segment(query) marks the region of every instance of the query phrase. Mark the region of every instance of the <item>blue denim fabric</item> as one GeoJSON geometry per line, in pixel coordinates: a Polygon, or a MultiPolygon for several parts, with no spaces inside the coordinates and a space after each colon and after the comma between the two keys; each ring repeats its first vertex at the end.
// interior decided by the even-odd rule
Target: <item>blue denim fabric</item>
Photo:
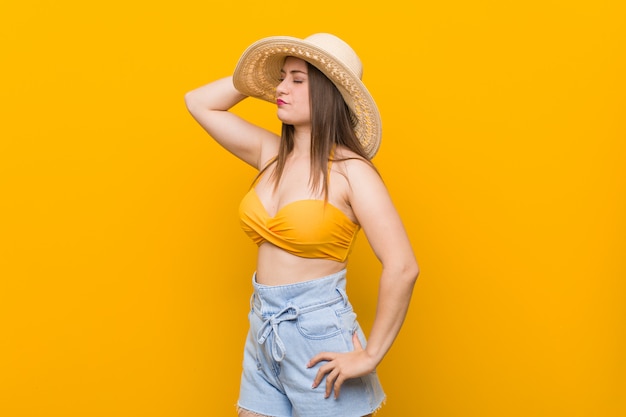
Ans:
{"type": "Polygon", "coordinates": [[[251,309],[249,315],[250,327],[246,341],[238,406],[250,411],[272,417],[359,417],[372,413],[380,407],[385,397],[376,373],[345,381],[338,399],[333,396],[325,399],[325,380],[314,390],[311,385],[322,362],[311,368],[305,367],[309,360],[318,353],[325,351],[346,352],[353,350],[352,335],[356,331],[364,347],[366,341],[346,294],[346,269],[337,273],[317,279],[288,285],[268,286],[258,284],[253,276],[254,292],[251,299],[251,309]]]}

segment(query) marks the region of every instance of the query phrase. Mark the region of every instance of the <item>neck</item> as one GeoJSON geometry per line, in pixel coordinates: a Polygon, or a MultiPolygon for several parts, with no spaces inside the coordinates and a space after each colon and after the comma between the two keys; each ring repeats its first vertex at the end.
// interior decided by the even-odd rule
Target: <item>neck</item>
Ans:
{"type": "Polygon", "coordinates": [[[294,148],[292,152],[293,156],[310,156],[311,138],[311,134],[310,129],[300,129],[296,128],[294,135],[294,148]]]}

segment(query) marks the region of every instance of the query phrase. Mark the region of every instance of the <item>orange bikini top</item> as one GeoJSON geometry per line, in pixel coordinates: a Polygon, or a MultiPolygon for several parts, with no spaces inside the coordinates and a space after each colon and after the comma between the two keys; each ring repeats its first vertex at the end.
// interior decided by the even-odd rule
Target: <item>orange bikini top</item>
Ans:
{"type": "Polygon", "coordinates": [[[360,226],[347,217],[341,210],[324,200],[308,199],[291,202],[284,206],[272,218],[268,213],[259,198],[255,188],[256,182],[240,202],[239,212],[242,229],[258,246],[266,242],[270,243],[294,255],[306,258],[330,259],[341,262],[345,262],[351,250],[360,226]]]}

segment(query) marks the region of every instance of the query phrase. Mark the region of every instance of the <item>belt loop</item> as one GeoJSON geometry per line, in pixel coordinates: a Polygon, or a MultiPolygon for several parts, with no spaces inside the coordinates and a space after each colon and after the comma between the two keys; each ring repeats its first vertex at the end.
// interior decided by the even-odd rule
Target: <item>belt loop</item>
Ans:
{"type": "Polygon", "coordinates": [[[349,303],[348,299],[347,294],[343,288],[337,287],[336,290],[341,296],[344,302],[344,306],[345,304],[347,306],[349,303]]]}

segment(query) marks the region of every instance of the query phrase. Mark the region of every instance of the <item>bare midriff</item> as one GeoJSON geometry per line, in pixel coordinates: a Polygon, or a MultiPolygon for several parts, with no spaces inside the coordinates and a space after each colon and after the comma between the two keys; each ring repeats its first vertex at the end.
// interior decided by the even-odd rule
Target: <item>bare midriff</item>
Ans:
{"type": "Polygon", "coordinates": [[[334,260],[326,259],[303,258],[289,253],[268,242],[259,245],[256,273],[256,282],[263,285],[286,285],[321,278],[340,271],[346,267],[347,262],[339,262],[334,260]]]}

